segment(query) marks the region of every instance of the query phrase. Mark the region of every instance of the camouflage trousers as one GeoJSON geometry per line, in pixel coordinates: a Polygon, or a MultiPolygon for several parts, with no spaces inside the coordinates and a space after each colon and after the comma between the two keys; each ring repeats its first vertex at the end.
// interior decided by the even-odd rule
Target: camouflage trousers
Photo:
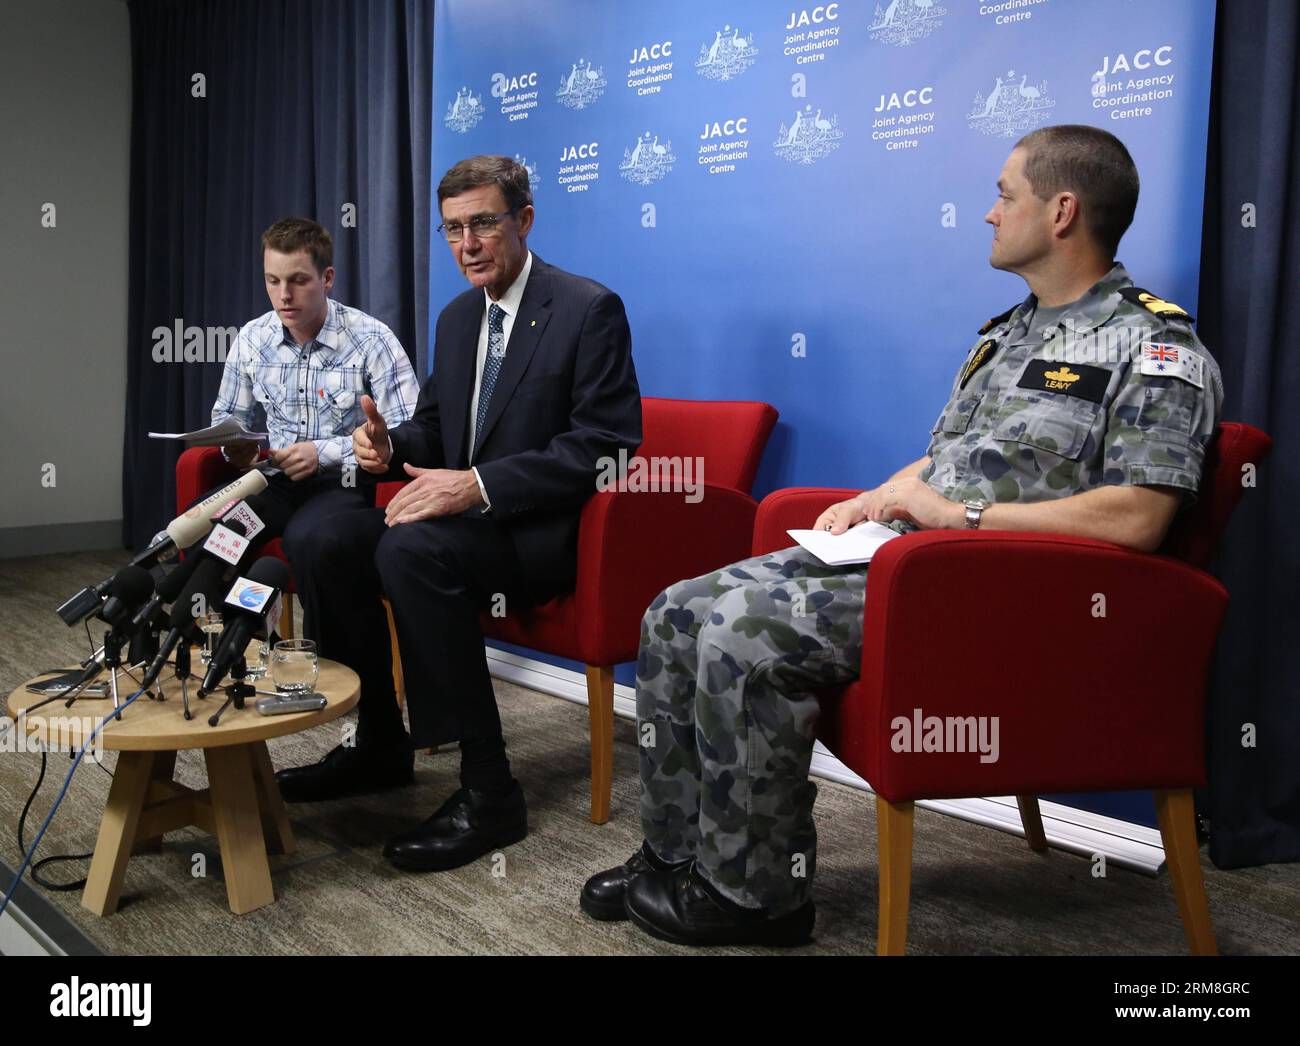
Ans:
{"type": "Polygon", "coordinates": [[[675,584],[655,598],[644,616],[637,674],[637,708],[643,832],[651,849],[666,862],[695,858],[699,873],[722,895],[746,907],[768,909],[778,915],[807,901],[815,868],[816,835],[812,812],[817,789],[808,778],[818,712],[815,689],[849,683],[859,676],[866,566],[830,567],[797,546],[675,584]]]}

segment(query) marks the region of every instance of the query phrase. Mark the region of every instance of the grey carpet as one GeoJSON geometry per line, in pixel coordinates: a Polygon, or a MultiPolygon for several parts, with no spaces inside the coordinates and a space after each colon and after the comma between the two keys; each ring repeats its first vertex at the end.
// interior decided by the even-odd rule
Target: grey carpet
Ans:
{"type": "MultiPolygon", "coordinates": [[[[590,873],[620,863],[639,843],[633,725],[617,720],[613,817],[604,827],[590,824],[585,708],[498,681],[496,687],[514,769],[528,796],[531,834],[495,864],[490,857],[453,872],[412,876],[389,867],[379,854],[385,837],[426,817],[457,785],[455,751],[417,757],[417,786],[384,796],[289,808],[300,850],[290,857],[271,857],[277,902],[240,918],[228,912],[215,840],[197,830],[170,834],[162,852],[131,859],[120,911],[101,920],[80,907],[78,893],[44,895],[103,951],[118,954],[679,954],[691,951],[650,939],[626,923],[600,924],[583,917],[577,906],[578,889],[590,873]],[[206,861],[206,876],[191,874],[206,861]]],[[[909,948],[911,954],[1186,954],[1186,946],[1169,883],[1112,867],[1105,879],[1093,878],[1088,860],[1059,852],[1036,856],[1016,837],[925,811],[917,811],[909,948]]],[[[5,693],[48,666],[72,663],[86,652],[85,631],[67,629],[53,609],[80,586],[109,574],[125,560],[120,553],[83,554],[0,561],[0,685],[5,693]]],[[[820,839],[815,897],[819,914],[815,939],[801,954],[870,954],[874,949],[877,904],[874,805],[869,795],[821,781],[817,810],[820,839]]],[[[1286,865],[1223,872],[1203,860],[1212,915],[1223,953],[1300,954],[1300,866],[1286,865]]],[[[103,769],[83,764],[39,854],[88,851],[93,845],[110,778],[103,769]]],[[[16,820],[36,775],[39,755],[8,753],[0,756],[0,860],[17,867],[16,820]]],[[[315,760],[337,742],[339,723],[270,743],[277,767],[315,760]]],[[[201,788],[205,775],[199,754],[185,751],[178,760],[178,779],[201,788]]],[[[27,839],[49,808],[57,787],[47,778],[27,839]]],[[[51,770],[61,782],[69,761],[53,756],[51,770]]],[[[69,876],[68,865],[49,874],[69,876]]]]}

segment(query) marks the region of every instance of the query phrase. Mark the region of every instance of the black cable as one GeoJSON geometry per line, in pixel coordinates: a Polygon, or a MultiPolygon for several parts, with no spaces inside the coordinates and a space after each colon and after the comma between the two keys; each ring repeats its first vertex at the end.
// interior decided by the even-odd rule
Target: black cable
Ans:
{"type": "MultiPolygon", "coordinates": [[[[64,892],[82,888],[88,880],[84,877],[71,883],[57,883],[42,878],[39,873],[40,869],[51,864],[91,859],[93,852],[77,855],[53,855],[34,862],[30,868],[30,876],[33,882],[49,891],[64,892]]],[[[38,778],[21,812],[17,828],[17,837],[19,853],[25,853],[27,849],[24,836],[26,819],[43,783],[47,768],[47,754],[43,747],[41,753],[41,764],[38,778]]],[[[87,618],[83,621],[92,658],[94,655],[94,642],[87,618]]],[[[99,760],[93,759],[111,779],[114,775],[99,760]]]]}
{"type": "MultiPolygon", "coordinates": [[[[42,878],[39,874],[40,869],[50,864],[78,860],[85,860],[94,856],[93,852],[79,855],[57,855],[48,857],[35,862],[30,866],[30,876],[33,882],[50,891],[63,892],[82,888],[88,880],[84,877],[74,882],[66,883],[56,883],[42,878]]],[[[31,807],[43,783],[47,767],[47,753],[42,749],[40,772],[36,783],[20,815],[17,831],[19,852],[24,854],[27,849],[24,836],[25,822],[31,807]]]]}

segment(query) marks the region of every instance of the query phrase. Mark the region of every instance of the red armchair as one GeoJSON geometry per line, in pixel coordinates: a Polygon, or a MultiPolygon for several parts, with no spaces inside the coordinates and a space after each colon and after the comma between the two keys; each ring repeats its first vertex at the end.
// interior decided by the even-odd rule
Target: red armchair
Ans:
{"type": "MultiPolygon", "coordinates": [[[[757,504],[748,494],[778,413],[770,404],[740,401],[693,401],[643,397],[643,442],[637,453],[641,459],[702,458],[704,465],[701,500],[687,503],[684,491],[608,491],[595,494],[582,510],[575,591],[539,607],[495,617],[485,611],[481,619],[487,636],[586,664],[592,758],[591,821],[604,824],[609,818],[613,744],[613,665],[636,659],[644,609],[667,585],[747,557],[757,504]]],[[[193,448],[182,454],[177,466],[177,501],[182,510],[200,494],[235,477],[216,448],[193,448]]],[[[400,659],[390,613],[395,687],[400,701],[403,694],[400,659]]],[[[384,507],[404,484],[393,482],[379,484],[375,503],[384,507]]],[[[291,601],[287,599],[281,634],[292,635],[291,601]]],[[[268,544],[266,554],[283,556],[278,540],[268,544]]],[[[652,472],[657,480],[668,479],[663,462],[652,472]]],[[[701,476],[692,468],[693,483],[701,476]]]]}
{"type": "MultiPolygon", "coordinates": [[[[178,515],[203,494],[238,478],[238,472],[222,457],[219,447],[196,447],[185,450],[178,460],[176,468],[176,497],[178,515]]],[[[291,577],[290,585],[282,602],[279,635],[291,639],[294,633],[292,593],[296,590],[291,577]]],[[[395,631],[391,617],[391,608],[388,608],[393,660],[393,677],[399,703],[403,700],[403,684],[395,631]]],[[[397,481],[377,484],[376,503],[379,507],[385,507],[405,483],[397,481]]],[[[263,554],[287,560],[280,541],[277,537],[263,548],[263,554]]]]}
{"type": "MultiPolygon", "coordinates": [[[[1242,466],[1263,461],[1273,445],[1268,436],[1246,424],[1221,424],[1206,458],[1199,501],[1173,525],[1160,555],[1144,555],[1098,541],[1036,533],[939,531],[914,534],[888,543],[873,557],[866,594],[862,670],[860,680],[824,700],[820,736],[826,746],[869,783],[877,795],[879,888],[878,954],[903,954],[906,945],[915,800],[1016,794],[1028,842],[1035,851],[1047,848],[1036,796],[1041,793],[1153,789],[1171,878],[1191,952],[1212,955],[1216,950],[1195,839],[1192,789],[1205,784],[1204,715],[1206,673],[1228,597],[1221,583],[1203,571],[1242,491],[1242,466]],[[998,761],[982,763],[977,752],[895,752],[890,741],[896,716],[912,720],[916,708],[926,717],[998,717],[998,761]]],[[[806,527],[828,505],[858,491],[791,488],[765,498],[756,516],[753,555],[790,546],[786,528],[806,527]]]]}
{"type": "Polygon", "coordinates": [[[696,401],[642,398],[643,442],[636,455],[642,459],[700,457],[704,463],[703,498],[692,505],[681,492],[606,491],[596,494],[584,507],[580,524],[576,590],[542,606],[496,618],[485,612],[481,619],[486,636],[584,663],[586,669],[592,766],[591,820],[599,825],[609,819],[613,745],[613,665],[637,658],[641,621],[647,606],[667,585],[748,557],[756,504],[748,494],[766,443],[779,415],[769,404],[738,401],[696,401]]]}

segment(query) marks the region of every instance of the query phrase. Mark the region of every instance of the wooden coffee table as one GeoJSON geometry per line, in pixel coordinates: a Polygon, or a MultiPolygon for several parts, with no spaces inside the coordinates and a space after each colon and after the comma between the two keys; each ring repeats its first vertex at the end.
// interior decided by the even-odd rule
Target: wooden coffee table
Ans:
{"type": "MultiPolygon", "coordinates": [[[[228,707],[215,729],[207,721],[226,698],[223,692],[196,701],[194,680],[189,688],[193,720],[183,719],[180,685],[168,669],[159,680],[168,699],[160,703],[141,696],[126,710],[123,718],[105,725],[96,744],[120,752],[82,899],[82,906],[101,916],[116,911],[130,855],[160,848],[164,833],[193,825],[215,834],[219,842],[230,909],[239,915],[274,902],[267,853],[293,853],[296,845],[270,761],[266,740],[299,732],[336,719],[354,707],[359,699],[359,677],[346,666],[321,658],[318,689],[329,702],[322,711],[273,716],[258,715],[251,697],[242,710],[228,707]],[[199,791],[173,781],[177,750],[203,749],[210,787],[199,791]]],[[[23,718],[28,734],[45,742],[69,735],[68,719],[91,720],[112,712],[110,699],[86,699],[67,710],[60,699],[23,718]]],[[[9,695],[6,710],[12,719],[43,699],[21,686],[9,695]]],[[[124,678],[123,698],[135,691],[124,678]]],[[[268,679],[258,681],[263,689],[272,689],[268,679]]],[[[89,727],[81,731],[82,744],[89,736],[89,727]]]]}

